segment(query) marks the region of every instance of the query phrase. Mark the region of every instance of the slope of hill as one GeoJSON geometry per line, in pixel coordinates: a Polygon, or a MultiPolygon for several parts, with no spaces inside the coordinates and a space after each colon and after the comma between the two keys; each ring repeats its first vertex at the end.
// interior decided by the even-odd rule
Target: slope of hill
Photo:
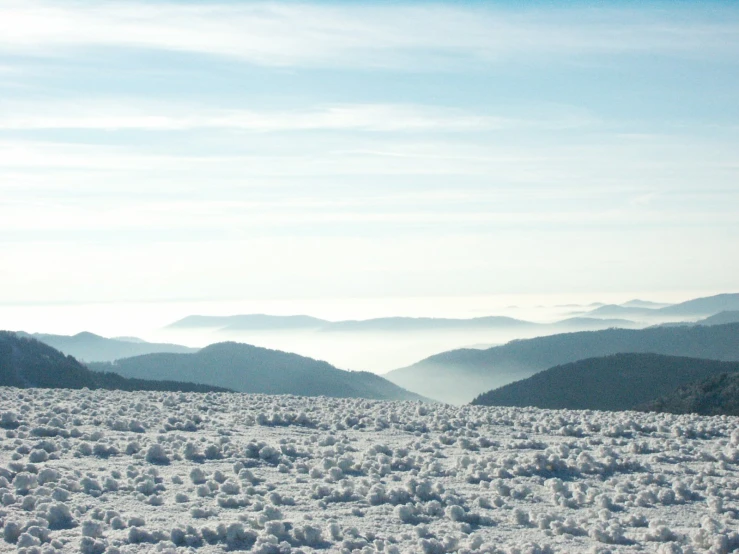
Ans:
{"type": "Polygon", "coordinates": [[[697,324],[704,325],[719,325],[739,322],[739,310],[734,310],[732,311],[723,311],[706,318],[697,322],[697,324]]]}
{"type": "Polygon", "coordinates": [[[680,321],[661,323],[652,327],[686,327],[700,325],[708,326],[715,325],[721,325],[733,323],[739,323],[739,311],[724,311],[697,321],[680,321]]]}
{"type": "Polygon", "coordinates": [[[739,373],[733,371],[708,377],[700,381],[687,384],[668,394],[657,399],[645,403],[636,408],[642,411],[669,412],[677,414],[694,413],[702,415],[726,415],[739,416],[739,373]]]}
{"type": "Polygon", "coordinates": [[[689,316],[712,315],[724,311],[728,311],[739,310],[739,293],[726,293],[707,297],[694,299],[684,302],[663,308],[659,310],[662,314],[669,315],[689,316]]]}
{"type": "Polygon", "coordinates": [[[314,396],[353,397],[389,400],[427,400],[404,389],[375,374],[340,370],[327,363],[298,355],[234,342],[225,342],[208,346],[193,354],[174,354],[158,353],[118,360],[113,363],[89,365],[96,371],[112,371],[130,378],[176,379],[225,387],[241,392],[314,396]]]}
{"type": "Polygon", "coordinates": [[[739,324],[711,326],[673,327],[658,327],[639,330],[613,329],[560,334],[510,342],[504,345],[484,350],[467,349],[453,350],[432,356],[411,366],[392,371],[383,376],[398,385],[423,395],[451,403],[467,403],[481,393],[527,377],[551,367],[584,359],[628,352],[649,353],[729,361],[739,361],[739,324]]]}
{"type": "Polygon", "coordinates": [[[481,394],[471,403],[476,405],[525,406],[553,409],[589,409],[615,411],[633,409],[639,405],[675,391],[678,387],[723,373],[739,371],[739,362],[728,362],[651,354],[639,354],[627,353],[587,359],[554,367],[538,373],[530,377],[481,394]]]}
{"type": "Polygon", "coordinates": [[[195,352],[197,349],[175,344],[146,342],[139,339],[135,341],[130,338],[121,338],[115,339],[107,338],[88,332],[83,332],[72,336],[48,334],[31,334],[20,332],[17,335],[34,338],[66,354],[87,362],[104,362],[139,355],[158,352],[185,353],[195,352]]]}
{"type": "Polygon", "coordinates": [[[61,352],[33,338],[19,336],[13,332],[0,331],[0,386],[10,386],[24,388],[114,389],[131,391],[140,390],[150,390],[196,392],[229,392],[226,388],[171,381],[154,381],[142,379],[126,379],[117,374],[93,372],[71,356],[66,356],[61,352]]]}
{"type": "Polygon", "coordinates": [[[724,311],[730,311],[739,310],[739,293],[726,293],[707,297],[697,298],[680,303],[661,307],[652,306],[643,303],[634,305],[634,301],[621,305],[604,305],[584,314],[592,317],[623,317],[627,318],[640,317],[649,317],[664,318],[673,316],[678,317],[689,317],[708,316],[724,311]]]}

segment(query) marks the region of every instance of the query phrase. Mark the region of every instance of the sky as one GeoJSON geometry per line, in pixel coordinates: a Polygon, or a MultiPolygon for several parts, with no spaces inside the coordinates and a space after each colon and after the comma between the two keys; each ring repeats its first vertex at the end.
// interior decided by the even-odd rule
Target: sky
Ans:
{"type": "Polygon", "coordinates": [[[735,2],[273,2],[0,0],[0,311],[47,305],[276,302],[287,312],[293,300],[335,306],[345,298],[371,305],[374,299],[398,299],[384,310],[396,313],[411,298],[471,298],[513,295],[627,295],[643,291],[659,299],[680,300],[695,294],[738,291],[739,259],[739,7],[735,2]]]}

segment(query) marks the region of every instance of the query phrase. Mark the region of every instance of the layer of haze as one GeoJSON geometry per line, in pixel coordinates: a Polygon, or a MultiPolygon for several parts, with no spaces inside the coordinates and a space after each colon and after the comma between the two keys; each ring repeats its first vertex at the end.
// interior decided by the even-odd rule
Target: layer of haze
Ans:
{"type": "Polygon", "coordinates": [[[668,3],[516,3],[184,2],[0,1],[0,322],[5,329],[154,336],[155,329],[187,314],[302,313],[333,319],[404,315],[449,316],[501,315],[550,321],[552,314],[506,313],[509,304],[539,305],[507,298],[547,296],[546,307],[569,302],[624,301],[639,295],[670,302],[735,289],[739,266],[739,103],[739,9],[734,2],[668,3]]]}
{"type": "MultiPolygon", "coordinates": [[[[409,365],[433,354],[461,347],[482,348],[504,343],[514,339],[577,330],[571,327],[522,328],[514,325],[485,329],[474,328],[415,331],[402,330],[402,326],[393,331],[323,331],[319,330],[249,331],[222,331],[218,328],[183,329],[167,327],[178,320],[192,314],[218,316],[222,315],[264,313],[280,315],[310,314],[329,321],[356,320],[384,317],[388,314],[401,314],[411,317],[471,318],[495,315],[540,323],[552,323],[576,316],[594,308],[597,302],[620,303],[636,298],[656,299],[663,302],[676,302],[711,294],[716,291],[684,291],[675,293],[623,293],[518,295],[496,295],[465,297],[349,298],[331,300],[317,299],[199,302],[9,305],[0,310],[0,328],[61,334],[74,334],[91,329],[107,337],[135,337],[157,342],[167,342],[199,347],[218,342],[232,340],[296,353],[327,361],[343,369],[365,370],[381,373],[409,365]]],[[[638,327],[675,320],[671,316],[635,318],[634,326],[638,327]]]]}

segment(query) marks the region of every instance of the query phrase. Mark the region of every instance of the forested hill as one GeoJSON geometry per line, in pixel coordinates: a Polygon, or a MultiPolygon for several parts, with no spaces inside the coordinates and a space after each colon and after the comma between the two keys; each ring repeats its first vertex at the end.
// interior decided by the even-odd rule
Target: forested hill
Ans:
{"type": "Polygon", "coordinates": [[[524,406],[554,409],[590,409],[615,411],[633,409],[642,404],[673,392],[681,386],[720,374],[739,371],[739,362],[728,362],[651,354],[637,354],[631,353],[592,358],[554,367],[536,374],[530,377],[482,394],[472,402],[477,405],[524,406]]]}
{"type": "Polygon", "coordinates": [[[0,331],[0,386],[8,386],[24,388],[64,388],[77,389],[81,388],[127,390],[149,390],[195,392],[228,392],[225,388],[183,382],[167,381],[154,381],[146,379],[127,379],[117,374],[93,372],[74,358],[63,353],[33,338],[19,336],[12,332],[0,331]]]}
{"type": "Polygon", "coordinates": [[[183,380],[231,388],[240,392],[313,396],[354,397],[387,400],[427,400],[423,397],[395,385],[382,377],[368,372],[357,372],[341,370],[325,362],[295,354],[233,342],[212,344],[193,354],[153,354],[123,359],[111,364],[90,364],[91,369],[115,372],[127,377],[183,380]]]}
{"type": "Polygon", "coordinates": [[[98,362],[113,361],[117,359],[158,352],[183,353],[194,352],[198,349],[175,344],[163,343],[152,343],[141,340],[134,341],[130,340],[103,337],[89,332],[82,332],[75,335],[29,334],[18,331],[18,335],[36,339],[62,352],[85,362],[98,362]]]}
{"type": "Polygon", "coordinates": [[[691,383],[683,386],[669,394],[641,405],[637,408],[643,411],[670,412],[678,414],[693,413],[703,415],[726,415],[739,416],[739,372],[730,372],[712,376],[697,382],[691,383]]]}
{"type": "Polygon", "coordinates": [[[466,403],[484,392],[530,376],[551,367],[584,359],[620,353],[651,353],[728,361],[739,361],[739,323],[722,325],[678,327],[656,327],[639,330],[613,329],[560,334],[515,341],[485,350],[459,349],[432,356],[406,368],[395,370],[385,375],[392,382],[421,394],[452,403],[466,403]]]}

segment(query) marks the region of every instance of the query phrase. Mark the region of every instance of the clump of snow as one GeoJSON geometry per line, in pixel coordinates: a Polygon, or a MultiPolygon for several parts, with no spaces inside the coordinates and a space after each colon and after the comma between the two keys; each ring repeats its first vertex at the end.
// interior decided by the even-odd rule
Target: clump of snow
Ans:
{"type": "Polygon", "coordinates": [[[657,552],[661,554],[721,554],[739,550],[739,433],[736,418],[450,406],[348,399],[229,394],[187,394],[152,392],[20,390],[0,388],[0,425],[5,436],[0,455],[0,517],[3,545],[26,552],[115,553],[243,550],[260,553],[309,552],[421,552],[515,554],[657,552]]]}
{"type": "Polygon", "coordinates": [[[146,461],[153,464],[158,464],[165,465],[170,463],[170,459],[168,454],[162,445],[157,443],[151,445],[148,449],[146,453],[146,461]]]}

